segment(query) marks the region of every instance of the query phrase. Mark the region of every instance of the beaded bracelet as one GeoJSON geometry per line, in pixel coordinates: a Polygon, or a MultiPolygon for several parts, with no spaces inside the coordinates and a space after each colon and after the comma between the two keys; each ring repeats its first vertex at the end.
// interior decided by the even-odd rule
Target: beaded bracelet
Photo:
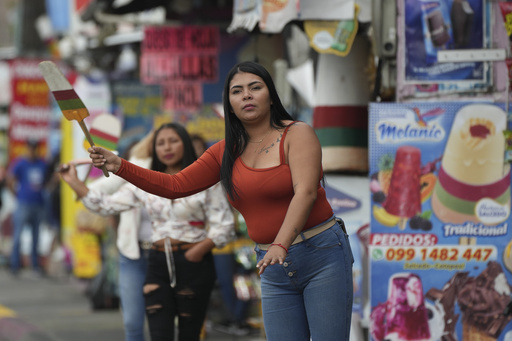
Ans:
{"type": "Polygon", "coordinates": [[[287,252],[285,253],[288,253],[288,249],[280,243],[273,243],[269,245],[272,246],[278,246],[282,248],[287,252]]]}

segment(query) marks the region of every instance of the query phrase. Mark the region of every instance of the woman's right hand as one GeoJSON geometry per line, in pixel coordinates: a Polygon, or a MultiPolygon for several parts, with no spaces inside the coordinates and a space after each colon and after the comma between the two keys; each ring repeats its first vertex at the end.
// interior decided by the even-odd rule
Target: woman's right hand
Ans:
{"type": "Polygon", "coordinates": [[[73,182],[78,180],[78,176],[77,173],[76,168],[73,162],[68,163],[62,164],[57,167],[56,172],[58,173],[62,180],[69,184],[73,182]]]}
{"type": "Polygon", "coordinates": [[[60,165],[56,171],[57,171],[61,179],[67,183],[75,192],[77,195],[78,200],[88,194],[89,189],[86,186],[78,177],[75,164],[72,162],[60,165]]]}
{"type": "Polygon", "coordinates": [[[119,169],[121,165],[121,158],[115,154],[108,150],[97,146],[93,146],[88,149],[89,155],[92,161],[93,165],[97,168],[101,168],[104,166],[109,172],[116,173],[119,169]]]}

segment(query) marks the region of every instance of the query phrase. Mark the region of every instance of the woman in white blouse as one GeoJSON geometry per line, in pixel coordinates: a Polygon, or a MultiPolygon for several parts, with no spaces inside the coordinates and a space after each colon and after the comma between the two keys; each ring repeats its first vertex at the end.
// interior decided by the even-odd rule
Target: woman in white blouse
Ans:
{"type": "MultiPolygon", "coordinates": [[[[121,189],[113,194],[109,195],[95,189],[90,189],[78,179],[75,167],[71,164],[63,166],[59,176],[67,182],[88,209],[102,215],[112,215],[144,205],[151,220],[153,232],[151,239],[153,245],[150,251],[147,276],[143,290],[146,303],[146,314],[152,341],[174,340],[175,317],[178,316],[178,340],[199,341],[201,329],[205,318],[210,295],[214,286],[215,278],[215,270],[211,250],[215,247],[221,247],[234,238],[234,217],[222,187],[218,184],[203,191],[188,197],[170,200],[150,194],[130,184],[123,185],[121,189]]],[[[167,122],[157,129],[154,136],[151,169],[171,174],[175,174],[195,161],[196,157],[190,137],[181,125],[167,122]]]]}

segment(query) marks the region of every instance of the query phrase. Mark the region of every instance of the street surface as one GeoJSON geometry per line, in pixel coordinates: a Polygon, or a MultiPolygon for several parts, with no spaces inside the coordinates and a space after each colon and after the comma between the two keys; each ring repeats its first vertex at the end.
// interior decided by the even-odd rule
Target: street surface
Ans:
{"type": "MultiPolygon", "coordinates": [[[[86,283],[71,276],[59,278],[38,277],[28,270],[23,271],[18,277],[14,277],[4,268],[0,268],[0,341],[123,341],[124,339],[121,314],[119,310],[92,310],[89,300],[85,295],[86,283]]],[[[236,336],[219,333],[209,328],[207,323],[206,334],[204,340],[243,341],[265,341],[259,334],[249,336],[236,336]]]]}

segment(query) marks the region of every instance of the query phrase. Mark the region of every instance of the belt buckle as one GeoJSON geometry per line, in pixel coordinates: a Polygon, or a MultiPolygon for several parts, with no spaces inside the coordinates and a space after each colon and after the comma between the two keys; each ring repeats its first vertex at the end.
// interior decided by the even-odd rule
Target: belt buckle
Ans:
{"type": "Polygon", "coordinates": [[[152,242],[148,241],[142,241],[141,240],[140,245],[143,250],[150,250],[152,248],[153,244],[152,242]]]}

